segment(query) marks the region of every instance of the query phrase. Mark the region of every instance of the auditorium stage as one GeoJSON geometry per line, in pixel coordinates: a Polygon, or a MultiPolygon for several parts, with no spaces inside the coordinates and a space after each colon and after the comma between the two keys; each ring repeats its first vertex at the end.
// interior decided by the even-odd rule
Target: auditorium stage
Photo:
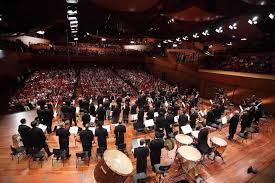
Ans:
{"type": "MultiPolygon", "coordinates": [[[[55,163],[52,168],[51,159],[44,161],[42,169],[39,164],[33,164],[29,170],[28,166],[28,162],[26,159],[17,164],[16,160],[11,160],[9,147],[12,143],[11,136],[16,133],[21,118],[26,118],[28,126],[36,115],[36,111],[29,111],[27,112],[21,112],[0,117],[0,182],[7,183],[37,182],[42,183],[68,182],[69,183],[74,182],[91,183],[95,182],[93,178],[93,171],[96,164],[95,156],[96,144],[93,145],[93,152],[91,162],[89,167],[85,166],[76,167],[76,162],[75,152],[78,152],[82,150],[81,144],[77,141],[76,146],[72,136],[70,140],[70,154],[72,155],[69,160],[65,162],[65,166],[63,168],[62,163],[55,163]]],[[[253,139],[248,139],[247,142],[231,142],[226,139],[228,130],[228,127],[223,128],[222,131],[217,131],[210,133],[209,137],[217,136],[227,140],[228,146],[224,154],[225,163],[218,157],[214,162],[208,161],[205,162],[205,166],[202,166],[200,173],[205,180],[210,183],[220,183],[224,182],[235,183],[240,183],[249,181],[254,175],[245,173],[249,166],[254,166],[260,170],[260,171],[271,164],[275,157],[275,123],[273,118],[272,123],[264,124],[265,127],[262,127],[260,133],[253,135],[253,139]]],[[[136,137],[131,122],[127,126],[127,133],[125,136],[125,140],[127,143],[127,150],[135,168],[135,160],[131,151],[131,139],[136,137]]],[[[58,140],[54,133],[53,134],[48,135],[48,143],[51,150],[54,148],[58,148],[58,140]]],[[[179,175],[177,163],[174,163],[169,171],[169,175],[164,182],[172,182],[168,180],[169,176],[179,175]]],[[[148,157],[148,174],[150,177],[150,182],[158,182],[155,175],[151,170],[150,161],[148,157]]],[[[109,133],[108,148],[114,148],[115,141],[113,132],[109,133]]],[[[147,138],[153,137],[153,133],[142,135],[137,135],[147,138]]],[[[128,183],[132,182],[131,177],[130,177],[125,181],[128,183]]]]}

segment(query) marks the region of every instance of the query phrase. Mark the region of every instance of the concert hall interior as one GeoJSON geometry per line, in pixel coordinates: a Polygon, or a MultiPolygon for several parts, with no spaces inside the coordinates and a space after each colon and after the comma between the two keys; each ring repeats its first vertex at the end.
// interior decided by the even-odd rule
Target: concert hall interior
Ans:
{"type": "Polygon", "coordinates": [[[275,22],[275,1],[271,0],[61,0],[32,0],[24,1],[6,0],[0,3],[0,183],[20,183],[24,182],[53,183],[61,182],[76,183],[159,183],[270,183],[275,181],[275,22]]]}

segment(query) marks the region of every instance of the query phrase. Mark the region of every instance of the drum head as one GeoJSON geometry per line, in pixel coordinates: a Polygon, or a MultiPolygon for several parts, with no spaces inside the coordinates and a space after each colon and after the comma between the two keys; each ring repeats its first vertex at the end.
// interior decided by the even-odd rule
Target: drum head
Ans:
{"type": "Polygon", "coordinates": [[[183,158],[187,160],[196,162],[197,161],[201,159],[201,153],[195,148],[191,146],[181,146],[178,150],[178,152],[183,158]]]}
{"type": "Polygon", "coordinates": [[[175,136],[175,138],[179,143],[187,145],[191,144],[193,141],[193,140],[190,136],[182,134],[179,134],[175,136]]]}
{"type": "Polygon", "coordinates": [[[103,157],[106,164],[112,171],[119,175],[126,176],[127,176],[132,173],[133,169],[133,167],[132,163],[128,157],[125,154],[118,150],[113,149],[111,150],[106,150],[103,157]]]}
{"type": "Polygon", "coordinates": [[[211,140],[213,143],[221,147],[227,146],[227,142],[224,140],[218,137],[212,137],[211,140]]]}

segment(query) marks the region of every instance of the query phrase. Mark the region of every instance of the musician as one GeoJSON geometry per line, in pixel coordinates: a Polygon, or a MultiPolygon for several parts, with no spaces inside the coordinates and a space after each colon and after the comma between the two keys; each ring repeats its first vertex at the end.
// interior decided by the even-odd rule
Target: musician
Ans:
{"type": "Polygon", "coordinates": [[[20,135],[24,146],[27,150],[28,152],[29,145],[30,147],[29,140],[29,132],[31,128],[30,127],[26,125],[26,118],[25,120],[24,118],[20,120],[21,124],[18,127],[18,131],[20,135]]]}
{"type": "Polygon", "coordinates": [[[106,115],[106,111],[104,109],[102,104],[99,104],[99,106],[96,112],[96,113],[98,117],[98,121],[100,121],[104,123],[105,115],[106,115]]]}
{"type": "Polygon", "coordinates": [[[133,114],[137,114],[137,107],[136,103],[134,103],[131,108],[131,109],[130,113],[133,114]]]}
{"type": "Polygon", "coordinates": [[[129,104],[130,103],[126,102],[124,107],[123,108],[123,121],[124,123],[128,123],[129,114],[130,110],[129,104]]]}
{"type": "Polygon", "coordinates": [[[84,128],[86,125],[86,124],[90,123],[91,119],[89,113],[85,110],[84,109],[84,114],[82,116],[82,120],[84,128]]]}
{"type": "Polygon", "coordinates": [[[168,139],[169,137],[169,133],[170,135],[173,131],[173,127],[172,129],[174,122],[174,117],[172,113],[174,113],[170,110],[168,110],[168,115],[166,116],[166,120],[164,128],[165,128],[166,136],[168,139]]]}
{"type": "Polygon", "coordinates": [[[116,140],[115,145],[117,145],[117,146],[121,144],[124,144],[124,133],[126,133],[126,128],[123,124],[122,126],[122,122],[120,121],[119,120],[119,125],[116,126],[114,130],[114,132],[116,140]]]}
{"type": "Polygon", "coordinates": [[[65,102],[63,102],[63,104],[60,109],[60,113],[62,121],[64,122],[69,119],[69,109],[65,102]]]}
{"type": "Polygon", "coordinates": [[[72,121],[74,121],[75,126],[77,126],[76,117],[76,107],[71,104],[70,105],[68,108],[69,110],[69,116],[70,126],[72,126],[72,121]]]}
{"type": "Polygon", "coordinates": [[[52,133],[52,125],[53,115],[52,111],[48,108],[48,105],[45,105],[43,110],[42,111],[43,124],[47,126],[47,131],[48,135],[50,133],[52,133]]]}
{"type": "Polygon", "coordinates": [[[138,118],[136,123],[134,124],[134,128],[137,130],[145,128],[144,127],[144,112],[142,108],[141,110],[139,110],[138,114],[138,118]]]}
{"type": "Polygon", "coordinates": [[[198,113],[197,113],[195,108],[192,108],[191,110],[190,121],[190,125],[192,129],[196,129],[196,122],[198,117],[198,113]]]}
{"type": "Polygon", "coordinates": [[[178,122],[179,126],[179,132],[183,132],[182,131],[181,127],[187,125],[188,121],[188,115],[187,117],[186,112],[184,109],[183,111],[179,116],[178,122]]]}
{"type": "Polygon", "coordinates": [[[166,120],[164,116],[164,113],[163,112],[159,112],[159,115],[156,119],[156,131],[158,131],[162,133],[163,133],[163,129],[165,126],[166,120]]]}
{"type": "Polygon", "coordinates": [[[88,156],[91,157],[91,155],[92,141],[94,140],[94,136],[92,131],[90,130],[89,129],[90,125],[88,124],[86,124],[85,127],[86,128],[79,133],[79,134],[82,145],[82,147],[83,151],[87,151],[88,152],[88,156]]]}
{"type": "Polygon", "coordinates": [[[93,115],[91,116],[96,117],[96,113],[94,104],[92,102],[90,105],[89,111],[90,109],[90,115],[93,115]]]}
{"type": "Polygon", "coordinates": [[[30,129],[29,133],[29,137],[28,135],[30,142],[30,148],[34,148],[38,150],[39,152],[43,147],[44,149],[48,155],[49,156],[53,155],[52,154],[50,151],[48,146],[46,142],[46,137],[42,130],[41,129],[37,127],[39,121],[35,120],[31,122],[32,129],[30,129]]]}
{"type": "Polygon", "coordinates": [[[145,140],[143,139],[140,140],[140,145],[139,147],[134,149],[134,158],[138,159],[137,160],[136,167],[136,172],[138,173],[142,173],[143,171],[146,175],[147,163],[147,158],[149,154],[149,150],[147,146],[146,148],[145,140]]]}
{"type": "Polygon", "coordinates": [[[207,112],[206,119],[206,123],[207,125],[212,127],[217,128],[219,127],[219,124],[216,120],[214,113],[212,109],[211,109],[207,112]]]}
{"type": "Polygon", "coordinates": [[[239,112],[237,111],[235,111],[233,116],[232,117],[229,121],[229,135],[228,139],[231,140],[233,139],[235,132],[236,134],[237,125],[238,127],[239,117],[239,112]]]}
{"type": "Polygon", "coordinates": [[[112,116],[112,123],[116,123],[114,124],[118,123],[120,114],[120,107],[119,109],[118,105],[114,108],[112,116]]]}
{"type": "Polygon", "coordinates": [[[60,128],[59,127],[56,131],[56,136],[60,137],[59,138],[59,145],[61,150],[65,150],[66,152],[66,156],[68,159],[71,155],[69,153],[69,139],[70,133],[68,128],[65,128],[65,123],[61,123],[60,128]]]}
{"type": "Polygon", "coordinates": [[[198,136],[198,142],[197,147],[199,151],[203,154],[209,154],[213,151],[212,150],[209,146],[208,143],[208,139],[209,129],[207,128],[202,128],[199,133],[198,136]]]}
{"type": "Polygon", "coordinates": [[[36,107],[37,111],[37,115],[39,119],[39,121],[42,125],[43,123],[43,113],[40,106],[39,105],[36,107]]]}
{"type": "Polygon", "coordinates": [[[154,115],[155,109],[152,107],[150,107],[147,113],[147,120],[152,119],[154,119],[154,115]]]}
{"type": "Polygon", "coordinates": [[[107,150],[107,139],[105,139],[109,136],[108,135],[107,129],[103,128],[102,125],[103,124],[100,120],[98,123],[98,128],[96,128],[95,133],[96,138],[97,136],[98,143],[98,147],[106,148],[107,150]]]}
{"type": "Polygon", "coordinates": [[[161,133],[157,132],[156,133],[155,135],[156,139],[152,140],[149,144],[150,154],[150,158],[151,162],[152,170],[155,171],[154,166],[155,164],[159,164],[160,163],[161,151],[161,150],[164,146],[164,142],[162,138],[163,137],[161,133]]]}
{"type": "Polygon", "coordinates": [[[242,138],[246,138],[246,136],[245,131],[249,124],[249,115],[247,110],[244,110],[242,115],[241,118],[241,130],[239,136],[244,137],[242,138]]]}

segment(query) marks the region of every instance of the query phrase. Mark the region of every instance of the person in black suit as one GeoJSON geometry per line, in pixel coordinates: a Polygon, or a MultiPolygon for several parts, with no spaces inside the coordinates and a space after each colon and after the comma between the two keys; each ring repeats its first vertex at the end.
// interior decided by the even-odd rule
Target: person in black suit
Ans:
{"type": "Polygon", "coordinates": [[[155,171],[154,166],[155,164],[159,164],[160,163],[161,151],[161,150],[164,146],[164,139],[163,141],[161,133],[157,132],[156,133],[156,139],[152,140],[149,144],[150,154],[151,165],[154,172],[155,171]]]}
{"type": "Polygon", "coordinates": [[[118,124],[120,114],[120,110],[118,106],[118,105],[114,108],[112,116],[112,123],[116,124],[117,122],[118,124]]]}
{"type": "Polygon", "coordinates": [[[69,110],[67,104],[66,106],[66,102],[63,102],[62,106],[60,108],[60,113],[62,121],[65,122],[67,120],[69,120],[69,110]]]}
{"type": "Polygon", "coordinates": [[[82,116],[82,120],[84,128],[86,125],[86,124],[90,123],[91,119],[89,113],[85,110],[84,109],[84,114],[82,116]]]}
{"type": "Polygon", "coordinates": [[[174,113],[170,110],[169,109],[168,114],[166,117],[166,120],[164,128],[165,128],[166,133],[166,137],[169,138],[169,133],[170,135],[173,131],[173,127],[172,129],[174,122],[174,117],[172,113],[174,113]]]}
{"type": "Polygon", "coordinates": [[[162,133],[163,133],[163,130],[165,126],[166,120],[163,113],[161,112],[159,112],[159,115],[156,119],[156,131],[158,131],[162,133]]]}
{"type": "Polygon", "coordinates": [[[94,140],[94,136],[92,131],[88,129],[90,126],[91,125],[87,124],[86,123],[85,130],[82,130],[79,134],[82,145],[83,151],[87,151],[89,156],[91,157],[91,155],[92,141],[94,140]]]}
{"type": "Polygon", "coordinates": [[[196,127],[196,122],[198,117],[198,113],[197,113],[195,108],[192,108],[191,110],[190,121],[190,125],[192,129],[195,129],[196,127]]]}
{"type": "Polygon", "coordinates": [[[100,104],[96,112],[98,119],[98,121],[101,121],[104,125],[104,121],[106,113],[106,112],[103,107],[102,104],[100,104]]]}
{"type": "Polygon", "coordinates": [[[66,152],[66,156],[68,159],[71,155],[69,153],[69,138],[70,134],[69,129],[65,128],[65,123],[62,123],[58,129],[56,131],[56,136],[60,137],[59,138],[59,145],[61,150],[65,150],[66,152]]]}
{"type": "Polygon", "coordinates": [[[31,128],[30,127],[26,125],[26,118],[25,120],[24,118],[20,120],[21,123],[18,128],[18,131],[22,139],[23,144],[24,146],[27,150],[27,153],[30,146],[29,137],[29,132],[31,128]]]}
{"type": "Polygon", "coordinates": [[[52,155],[46,142],[46,137],[45,135],[41,129],[37,127],[38,123],[35,119],[33,122],[31,122],[32,129],[30,129],[29,134],[30,144],[30,148],[34,148],[39,151],[43,148],[45,149],[45,150],[49,157],[50,156],[52,155]]]}
{"type": "Polygon", "coordinates": [[[76,115],[76,107],[71,104],[70,103],[69,110],[69,116],[70,126],[72,126],[72,120],[74,122],[75,126],[77,126],[76,115]]]}
{"type": "Polygon", "coordinates": [[[139,147],[134,149],[134,156],[137,160],[136,167],[136,172],[138,173],[142,173],[143,171],[146,175],[147,165],[147,158],[149,154],[149,150],[148,147],[145,146],[145,140],[143,139],[140,140],[140,145],[139,147]]]}
{"type": "Polygon", "coordinates": [[[138,118],[136,123],[134,123],[134,128],[135,130],[139,130],[144,129],[145,125],[144,127],[144,112],[142,108],[141,110],[139,110],[138,114],[138,118]]]}
{"type": "Polygon", "coordinates": [[[128,123],[129,113],[130,110],[129,103],[126,103],[124,107],[123,108],[123,121],[124,123],[128,123]]]}
{"type": "Polygon", "coordinates": [[[43,120],[43,124],[47,126],[47,131],[48,135],[50,133],[52,133],[52,126],[53,114],[51,110],[51,109],[48,108],[48,105],[45,105],[43,111],[42,109],[43,113],[43,117],[42,115],[43,120]]]}
{"type": "Polygon", "coordinates": [[[93,115],[91,116],[96,117],[96,113],[94,104],[92,102],[90,105],[90,115],[93,115]]]}
{"type": "Polygon", "coordinates": [[[181,127],[187,125],[188,121],[188,115],[187,117],[186,112],[185,109],[182,113],[182,114],[179,115],[178,123],[179,125],[179,132],[183,132],[182,131],[181,127]]]}
{"type": "Polygon", "coordinates": [[[212,127],[217,128],[219,127],[219,123],[216,121],[214,113],[212,109],[211,109],[207,112],[206,119],[206,123],[207,125],[212,127]]]}
{"type": "Polygon", "coordinates": [[[107,150],[107,139],[105,139],[109,136],[108,135],[107,129],[103,128],[102,126],[102,122],[99,122],[98,125],[98,129],[97,127],[95,131],[95,135],[97,138],[98,142],[98,146],[101,148],[106,148],[107,150]]]}
{"type": "Polygon", "coordinates": [[[236,134],[237,125],[238,127],[239,117],[239,113],[240,112],[236,111],[234,112],[234,116],[232,116],[232,117],[229,121],[229,135],[228,139],[231,140],[233,139],[235,132],[236,134]]]}
{"type": "Polygon", "coordinates": [[[115,145],[118,145],[116,146],[123,144],[124,144],[124,133],[126,133],[126,128],[123,124],[122,126],[122,122],[120,120],[119,125],[116,126],[114,130],[114,132],[116,140],[115,145]]]}
{"type": "Polygon", "coordinates": [[[134,103],[131,108],[130,113],[133,114],[137,114],[137,107],[136,103],[134,103]]]}
{"type": "Polygon", "coordinates": [[[150,107],[147,113],[147,120],[152,119],[154,119],[154,115],[155,109],[152,107],[150,107]]]}
{"type": "Polygon", "coordinates": [[[40,123],[43,124],[44,124],[43,121],[43,111],[42,111],[40,106],[39,105],[36,107],[37,111],[37,115],[40,123]]]}
{"type": "Polygon", "coordinates": [[[208,143],[208,139],[209,129],[207,128],[202,128],[199,133],[198,136],[198,142],[197,147],[199,151],[203,154],[210,154],[212,150],[213,149],[209,147],[208,143]]]}

